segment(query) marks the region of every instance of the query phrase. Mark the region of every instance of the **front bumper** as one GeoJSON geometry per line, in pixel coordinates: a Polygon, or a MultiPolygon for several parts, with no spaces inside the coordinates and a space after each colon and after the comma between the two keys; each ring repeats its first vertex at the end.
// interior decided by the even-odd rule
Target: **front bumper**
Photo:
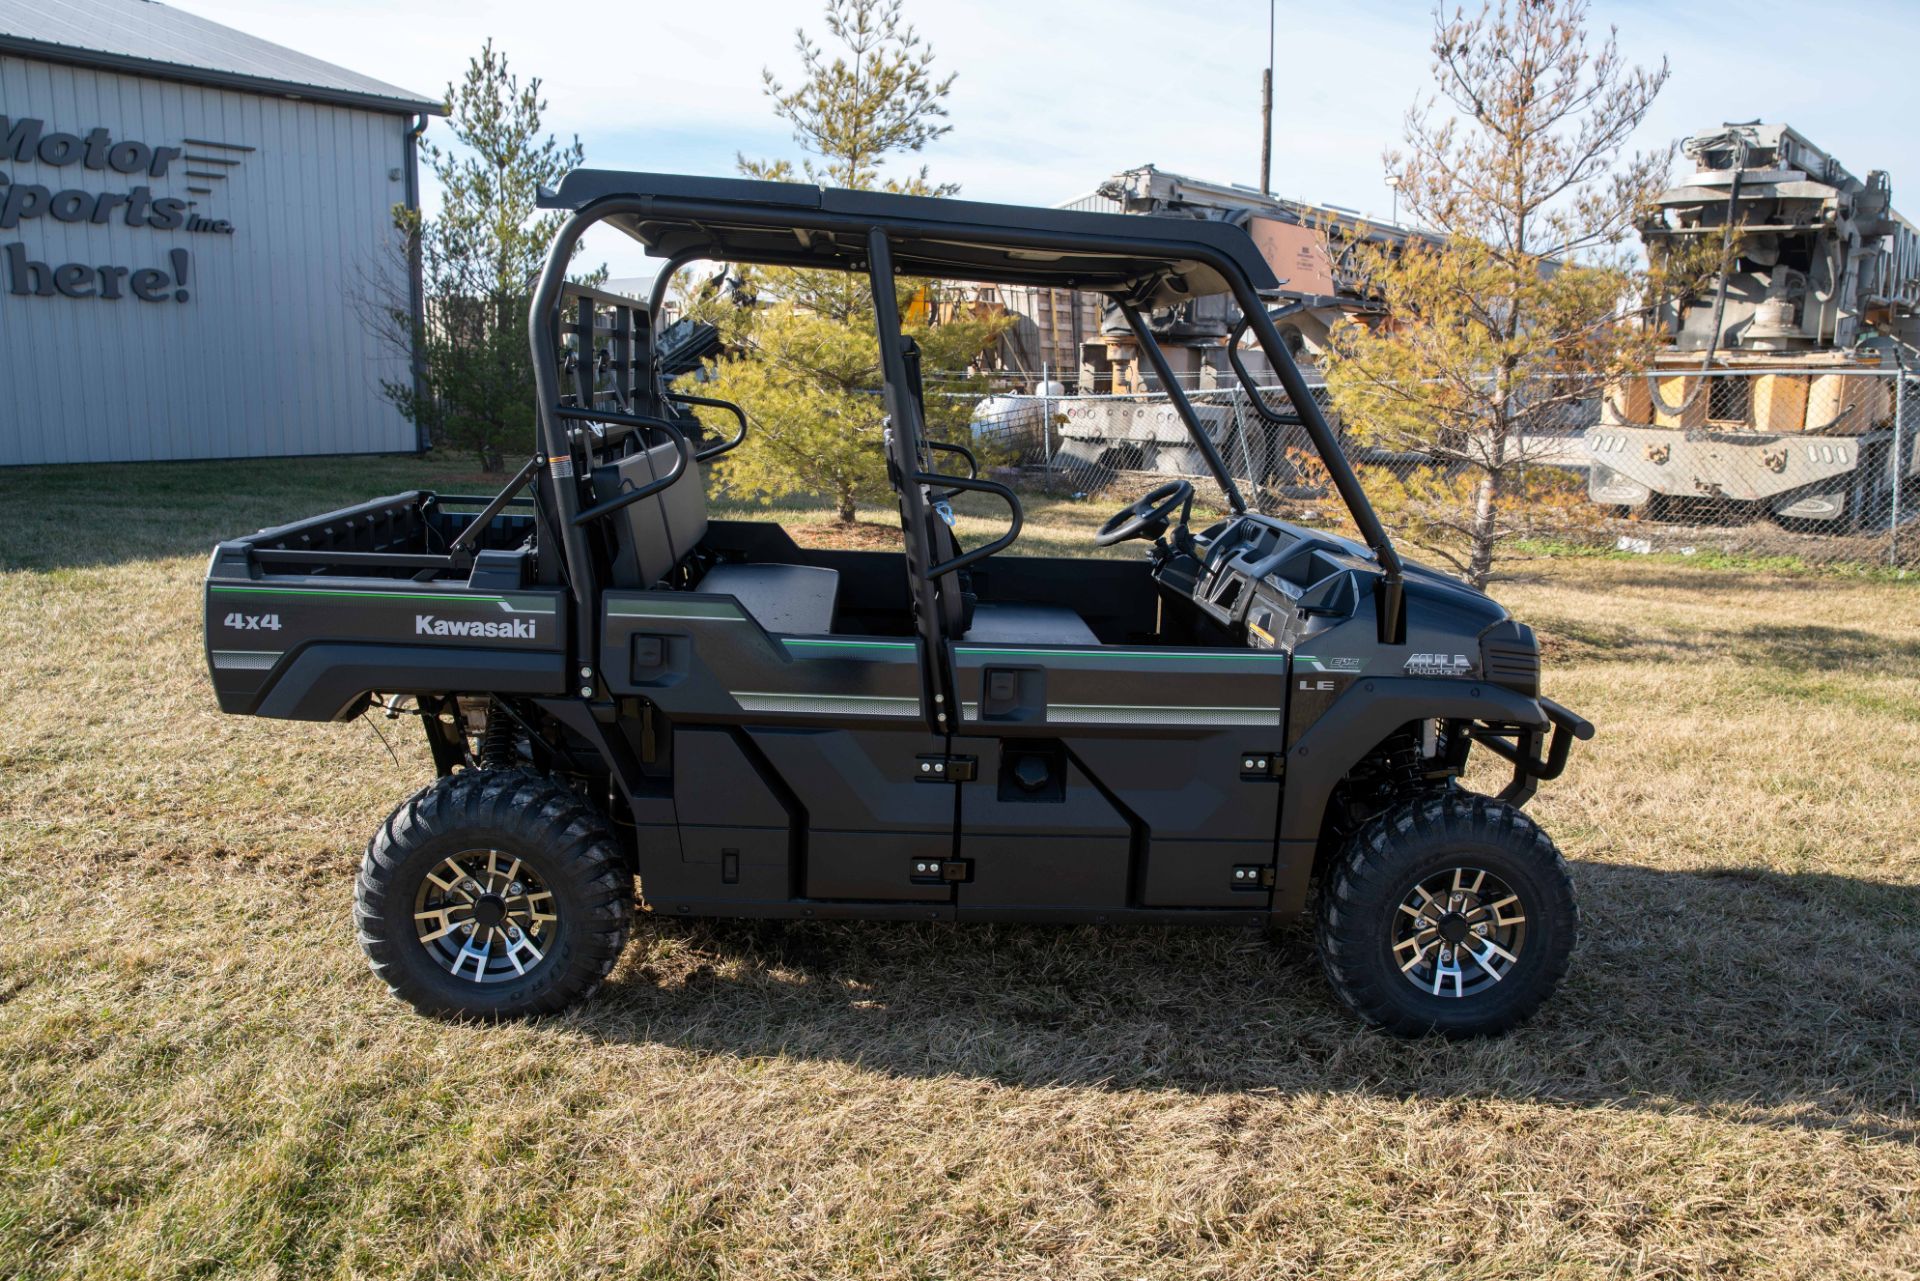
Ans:
{"type": "Polygon", "coordinates": [[[1513,742],[1498,734],[1475,735],[1475,740],[1513,765],[1513,778],[1498,796],[1501,801],[1521,806],[1532,797],[1540,782],[1556,779],[1564,772],[1574,740],[1586,741],[1594,737],[1595,729],[1591,723],[1553,700],[1541,696],[1537,701],[1551,725],[1550,733],[1525,727],[1513,733],[1513,742]]]}

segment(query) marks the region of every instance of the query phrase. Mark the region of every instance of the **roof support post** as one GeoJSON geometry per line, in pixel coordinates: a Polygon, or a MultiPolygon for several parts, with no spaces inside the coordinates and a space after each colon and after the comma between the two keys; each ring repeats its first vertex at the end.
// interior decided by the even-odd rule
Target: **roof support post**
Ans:
{"type": "MultiPolygon", "coordinates": [[[[1336,436],[1288,350],[1264,304],[1247,281],[1229,275],[1235,299],[1268,360],[1366,543],[1374,552],[1383,571],[1376,600],[1379,636],[1382,644],[1401,644],[1405,642],[1404,566],[1359,481],[1336,436]]],[[[1248,393],[1257,398],[1260,394],[1256,387],[1247,386],[1248,393]]]]}
{"type": "Polygon", "coordinates": [[[1157,376],[1235,513],[1246,513],[1247,506],[1214,442],[1207,434],[1184,390],[1180,386],[1163,352],[1141,313],[1131,303],[1120,302],[1121,309],[1143,351],[1147,354],[1157,376]]]}
{"type": "Polygon", "coordinates": [[[886,436],[888,469],[899,497],[903,523],[903,540],[922,654],[923,712],[935,734],[949,733],[946,708],[957,707],[943,657],[943,627],[932,581],[927,572],[934,560],[928,528],[929,505],[919,480],[922,428],[901,343],[901,322],[895,288],[892,248],[884,229],[874,228],[867,233],[869,282],[873,298],[889,427],[886,436]]]}
{"type": "Polygon", "coordinates": [[[584,530],[574,522],[581,510],[580,493],[569,432],[558,412],[563,392],[558,356],[558,308],[568,266],[581,235],[603,215],[590,208],[572,214],[557,231],[549,250],[529,306],[529,336],[535,385],[539,452],[547,460],[541,490],[550,493],[571,595],[574,601],[573,658],[577,664],[593,662],[598,616],[593,568],[584,530]]]}

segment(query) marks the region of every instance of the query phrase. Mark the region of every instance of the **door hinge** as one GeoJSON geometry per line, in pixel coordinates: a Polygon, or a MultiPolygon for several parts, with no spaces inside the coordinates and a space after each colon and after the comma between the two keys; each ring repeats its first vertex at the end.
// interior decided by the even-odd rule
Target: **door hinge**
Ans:
{"type": "Polygon", "coordinates": [[[974,756],[934,754],[917,756],[916,781],[932,783],[957,783],[975,780],[977,772],[977,760],[974,756]]]}
{"type": "Polygon", "coordinates": [[[1271,889],[1276,883],[1276,869],[1270,865],[1236,865],[1232,870],[1231,888],[1238,890],[1248,890],[1271,889]]]}
{"type": "Polygon", "coordinates": [[[1243,751],[1240,755],[1240,778],[1247,781],[1270,781],[1281,777],[1284,772],[1284,753],[1262,751],[1243,751]]]}
{"type": "Polygon", "coordinates": [[[961,883],[971,880],[971,865],[969,861],[960,859],[914,858],[911,864],[910,881],[920,884],[961,883]]]}

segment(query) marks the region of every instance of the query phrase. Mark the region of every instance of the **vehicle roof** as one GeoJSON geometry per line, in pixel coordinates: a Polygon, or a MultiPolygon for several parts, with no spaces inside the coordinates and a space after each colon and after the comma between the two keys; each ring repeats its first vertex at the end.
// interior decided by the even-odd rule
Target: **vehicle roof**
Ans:
{"type": "Polygon", "coordinates": [[[1256,291],[1277,290],[1279,283],[1245,231],[1225,222],[1097,213],[818,187],[810,184],[584,169],[566,174],[558,190],[541,192],[541,208],[580,210],[606,202],[618,204],[604,220],[641,242],[653,257],[692,255],[721,261],[865,270],[867,230],[886,229],[899,275],[1030,284],[1132,295],[1135,302],[1160,306],[1231,288],[1217,263],[1244,276],[1256,291]]]}

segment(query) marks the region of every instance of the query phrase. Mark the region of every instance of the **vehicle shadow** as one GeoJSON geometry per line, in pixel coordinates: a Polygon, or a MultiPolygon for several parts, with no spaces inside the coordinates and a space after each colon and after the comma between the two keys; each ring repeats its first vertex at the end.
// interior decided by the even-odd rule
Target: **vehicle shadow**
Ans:
{"type": "Polygon", "coordinates": [[[1013,1086],[1082,1086],[1191,1092],[1284,1091],[1527,1099],[1569,1106],[1677,1107],[1920,1141],[1920,1084],[1912,1067],[1920,1044],[1920,889],[1835,876],[1740,869],[1692,873],[1588,862],[1573,870],[1583,901],[1583,929],[1568,981],[1531,1023],[1505,1038],[1461,1043],[1396,1040],[1364,1030],[1330,996],[1303,926],[1268,936],[1254,931],[643,920],[635,944],[606,992],[579,1016],[590,1036],[741,1056],[827,1059],[903,1076],[967,1076],[1013,1086]]]}

